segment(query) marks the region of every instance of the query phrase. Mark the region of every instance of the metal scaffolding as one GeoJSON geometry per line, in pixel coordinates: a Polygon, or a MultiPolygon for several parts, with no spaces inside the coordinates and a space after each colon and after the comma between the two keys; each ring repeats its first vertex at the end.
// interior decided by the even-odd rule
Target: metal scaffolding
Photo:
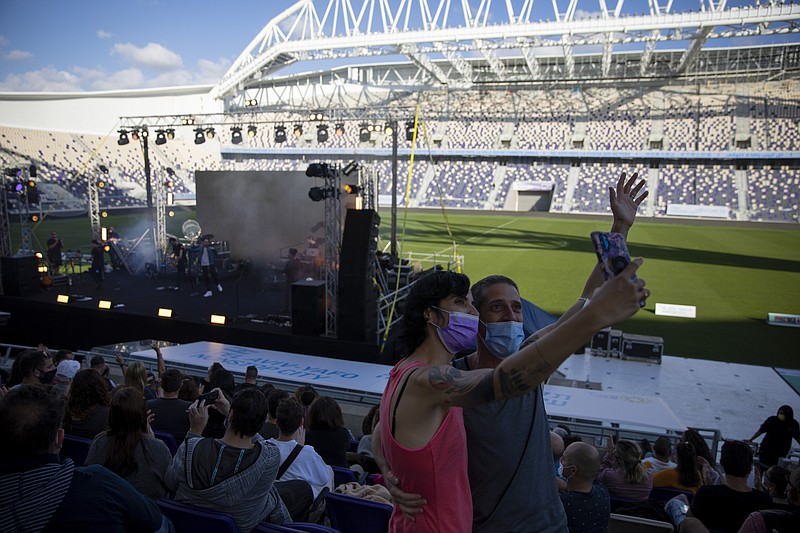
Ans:
{"type": "Polygon", "coordinates": [[[326,196],[324,210],[325,235],[324,258],[324,270],[326,295],[325,306],[325,316],[326,336],[333,337],[337,336],[337,323],[339,258],[341,246],[341,169],[333,166],[324,177],[325,189],[331,192],[326,196]]]}

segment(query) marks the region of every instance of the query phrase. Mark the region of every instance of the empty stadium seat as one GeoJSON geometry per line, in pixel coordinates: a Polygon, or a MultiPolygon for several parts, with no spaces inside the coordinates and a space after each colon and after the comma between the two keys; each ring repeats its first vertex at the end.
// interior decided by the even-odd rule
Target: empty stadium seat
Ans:
{"type": "Polygon", "coordinates": [[[238,525],[230,514],[218,511],[198,507],[168,499],[160,498],[157,503],[163,514],[172,521],[177,533],[199,533],[203,532],[226,533],[239,533],[238,525]]]}
{"type": "Polygon", "coordinates": [[[376,502],[356,497],[335,493],[329,493],[326,497],[326,504],[327,514],[333,527],[343,533],[385,533],[388,529],[389,522],[393,509],[391,505],[376,502]]]}

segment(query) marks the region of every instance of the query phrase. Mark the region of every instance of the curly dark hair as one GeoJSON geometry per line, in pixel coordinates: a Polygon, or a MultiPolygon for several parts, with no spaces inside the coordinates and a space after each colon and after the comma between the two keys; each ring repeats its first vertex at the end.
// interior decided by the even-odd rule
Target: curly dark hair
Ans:
{"type": "Polygon", "coordinates": [[[451,295],[466,296],[470,288],[470,280],[466,275],[448,271],[435,271],[425,275],[415,282],[408,294],[402,319],[398,339],[405,347],[406,353],[410,354],[420,346],[426,337],[426,330],[427,321],[424,315],[424,311],[431,306],[438,306],[441,300],[451,295]]]}
{"type": "Polygon", "coordinates": [[[84,420],[98,405],[109,406],[111,402],[109,390],[105,381],[99,373],[93,369],[87,369],[77,372],[70,386],[69,397],[67,405],[67,415],[74,420],[84,420]]]}

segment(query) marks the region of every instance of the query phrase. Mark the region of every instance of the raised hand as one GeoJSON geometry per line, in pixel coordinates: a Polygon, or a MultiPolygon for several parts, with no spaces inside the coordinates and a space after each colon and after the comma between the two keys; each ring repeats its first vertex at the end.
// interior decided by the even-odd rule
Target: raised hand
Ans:
{"type": "Polygon", "coordinates": [[[619,178],[616,188],[609,187],[609,200],[611,209],[614,216],[614,222],[612,227],[612,231],[619,232],[627,236],[627,232],[634,223],[637,212],[640,205],[649,195],[649,190],[639,194],[646,184],[645,180],[640,180],[637,185],[638,173],[634,173],[629,180],[626,181],[626,173],[622,172],[619,178]]]}

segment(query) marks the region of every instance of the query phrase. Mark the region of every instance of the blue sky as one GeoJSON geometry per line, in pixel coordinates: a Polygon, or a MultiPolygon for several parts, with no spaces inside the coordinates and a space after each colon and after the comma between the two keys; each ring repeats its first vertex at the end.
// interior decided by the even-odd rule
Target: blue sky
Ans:
{"type": "MultiPolygon", "coordinates": [[[[293,4],[293,0],[0,0],[0,91],[84,91],[126,89],[216,83],[243,49],[269,21],[293,4]]],[[[552,19],[552,1],[537,0],[534,19],[552,19]]],[[[624,13],[643,13],[648,9],[646,0],[626,0],[624,13]]],[[[675,0],[673,10],[698,8],[700,0],[675,0]]],[[[598,0],[579,0],[579,12],[597,12],[598,0]]],[[[756,0],[728,0],[728,6],[753,4],[756,0]]],[[[504,9],[505,0],[495,0],[493,9],[504,9]]],[[[460,2],[454,0],[451,11],[460,11],[460,2]]],[[[318,7],[326,4],[326,0],[314,0],[318,7]]],[[[355,6],[360,6],[363,0],[351,0],[355,6]]],[[[557,0],[560,6],[567,6],[567,0],[557,0]]],[[[470,0],[470,5],[475,7],[481,2],[470,0]]],[[[391,5],[397,5],[398,0],[389,0],[391,5]]],[[[514,5],[521,5],[521,0],[513,0],[514,5]]],[[[609,0],[610,9],[616,2],[609,0]]],[[[438,0],[429,0],[435,6],[438,0]]]]}

